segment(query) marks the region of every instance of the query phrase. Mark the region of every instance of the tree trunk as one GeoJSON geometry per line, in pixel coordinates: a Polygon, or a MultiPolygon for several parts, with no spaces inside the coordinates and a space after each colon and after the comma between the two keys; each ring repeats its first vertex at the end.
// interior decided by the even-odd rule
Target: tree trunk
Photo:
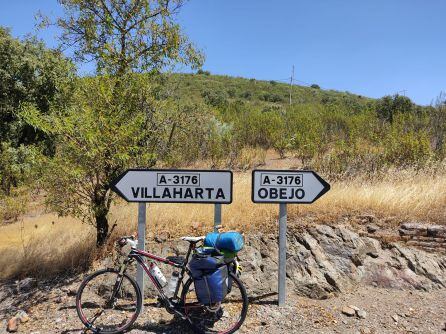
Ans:
{"type": "Polygon", "coordinates": [[[98,213],[95,218],[96,218],[97,239],[97,247],[101,247],[102,246],[106,243],[108,235],[109,226],[108,222],[107,215],[106,213],[98,213]]]}

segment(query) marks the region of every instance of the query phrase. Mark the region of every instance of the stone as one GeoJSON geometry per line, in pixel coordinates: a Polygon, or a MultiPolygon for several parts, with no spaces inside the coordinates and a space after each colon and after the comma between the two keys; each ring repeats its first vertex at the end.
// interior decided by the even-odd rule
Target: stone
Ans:
{"type": "Polygon", "coordinates": [[[397,316],[396,314],[391,316],[394,321],[394,322],[398,322],[399,320],[398,314],[397,316]]]}
{"type": "Polygon", "coordinates": [[[13,332],[17,332],[19,324],[19,319],[16,317],[14,317],[10,319],[7,324],[7,331],[13,333],[13,332]]]}
{"type": "Polygon", "coordinates": [[[342,313],[343,314],[350,317],[355,316],[356,312],[355,310],[348,306],[344,306],[341,311],[342,313]]]}
{"type": "Polygon", "coordinates": [[[370,214],[363,214],[365,215],[361,215],[358,217],[362,222],[367,223],[372,223],[376,221],[376,217],[374,215],[370,214]]]}
{"type": "Polygon", "coordinates": [[[348,305],[348,307],[356,311],[356,312],[360,311],[360,308],[357,307],[353,305],[348,305]]]}
{"type": "Polygon", "coordinates": [[[368,233],[372,234],[376,232],[376,231],[380,229],[379,228],[378,226],[373,224],[370,224],[366,226],[367,230],[368,233]]]}
{"type": "Polygon", "coordinates": [[[18,293],[21,293],[28,292],[32,289],[37,286],[37,280],[33,278],[25,278],[25,279],[18,281],[17,282],[17,289],[18,293]]]}
{"type": "Polygon", "coordinates": [[[56,298],[55,296],[54,302],[58,304],[63,303],[67,300],[67,296],[57,296],[56,298]]]}
{"type": "Polygon", "coordinates": [[[420,223],[413,222],[409,222],[407,223],[402,223],[400,227],[405,230],[426,230],[427,232],[427,226],[420,223]]]}
{"type": "Polygon", "coordinates": [[[29,321],[30,320],[29,316],[25,311],[21,310],[16,314],[16,318],[21,322],[19,323],[25,323],[29,321]]]}
{"type": "Polygon", "coordinates": [[[366,311],[362,310],[360,310],[356,312],[358,317],[362,319],[364,319],[368,316],[367,315],[366,311]]]}
{"type": "Polygon", "coordinates": [[[156,242],[161,243],[162,243],[168,240],[170,236],[170,234],[166,231],[162,231],[156,235],[154,239],[156,242]]]}

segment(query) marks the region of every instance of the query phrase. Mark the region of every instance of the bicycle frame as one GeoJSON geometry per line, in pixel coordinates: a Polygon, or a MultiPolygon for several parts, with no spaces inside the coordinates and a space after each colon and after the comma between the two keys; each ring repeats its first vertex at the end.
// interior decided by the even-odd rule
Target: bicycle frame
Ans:
{"type": "Polygon", "coordinates": [[[153,265],[153,261],[160,262],[172,266],[176,268],[181,269],[176,287],[172,299],[177,301],[180,285],[182,284],[185,272],[189,273],[189,269],[187,267],[191,253],[196,247],[196,243],[191,243],[188,250],[185,260],[183,264],[179,264],[162,257],[157,256],[151,253],[145,251],[132,248],[127,258],[121,267],[121,275],[125,270],[128,263],[133,260],[136,260],[137,262],[143,269],[157,289],[160,296],[166,302],[168,306],[173,306],[169,298],[165,294],[163,288],[156,279],[150,272],[149,268],[153,265]],[[147,265],[144,261],[144,257],[153,260],[147,265]]]}

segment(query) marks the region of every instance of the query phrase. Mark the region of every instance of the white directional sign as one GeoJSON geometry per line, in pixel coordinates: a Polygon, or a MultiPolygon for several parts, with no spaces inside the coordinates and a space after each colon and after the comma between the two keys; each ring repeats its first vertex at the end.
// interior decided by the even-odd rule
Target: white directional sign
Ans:
{"type": "Polygon", "coordinates": [[[232,202],[232,171],[190,170],[180,170],[129,169],[111,184],[112,189],[129,202],[159,202],[182,203],[221,203],[228,204],[232,202]]]}
{"type": "Polygon", "coordinates": [[[312,203],[324,194],[330,189],[330,185],[313,171],[287,170],[254,170],[252,174],[252,201],[258,203],[279,203],[279,235],[278,290],[278,302],[279,306],[285,305],[286,293],[286,264],[287,222],[287,203],[312,203]]]}
{"type": "Polygon", "coordinates": [[[313,171],[283,170],[254,170],[252,176],[252,201],[258,203],[311,203],[327,192],[330,188],[329,184],[313,171]]]}

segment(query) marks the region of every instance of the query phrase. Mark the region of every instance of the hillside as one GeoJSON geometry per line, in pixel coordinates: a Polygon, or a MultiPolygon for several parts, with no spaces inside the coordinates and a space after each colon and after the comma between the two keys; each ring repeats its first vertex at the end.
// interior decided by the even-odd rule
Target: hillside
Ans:
{"type": "MultiPolygon", "coordinates": [[[[290,85],[285,83],[272,80],[266,81],[220,75],[213,75],[206,72],[198,72],[202,74],[172,74],[171,77],[173,84],[178,86],[178,95],[182,98],[195,100],[200,99],[206,99],[212,104],[218,105],[220,101],[228,103],[240,101],[258,106],[271,106],[271,104],[283,106],[289,105],[290,85]]],[[[364,106],[373,100],[369,98],[347,92],[343,92],[332,90],[324,90],[315,85],[316,88],[296,85],[292,85],[292,104],[318,104],[341,103],[351,106],[364,106]]]]}

